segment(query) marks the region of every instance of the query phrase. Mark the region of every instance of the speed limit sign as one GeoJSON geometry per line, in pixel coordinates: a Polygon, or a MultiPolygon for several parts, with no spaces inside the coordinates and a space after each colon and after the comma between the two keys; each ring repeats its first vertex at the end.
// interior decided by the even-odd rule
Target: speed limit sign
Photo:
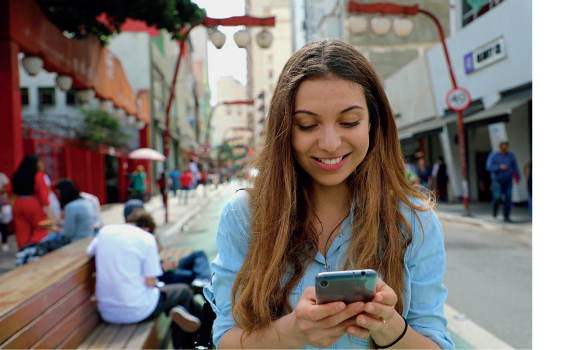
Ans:
{"type": "Polygon", "coordinates": [[[469,93],[466,89],[462,88],[453,88],[447,93],[446,98],[446,103],[449,108],[454,111],[458,111],[458,112],[466,110],[470,106],[471,102],[471,98],[469,93]]]}

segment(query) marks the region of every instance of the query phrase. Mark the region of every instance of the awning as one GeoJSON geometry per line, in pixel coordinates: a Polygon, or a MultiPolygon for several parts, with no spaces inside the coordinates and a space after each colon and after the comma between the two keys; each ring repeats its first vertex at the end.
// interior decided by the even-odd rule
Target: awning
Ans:
{"type": "Polygon", "coordinates": [[[73,88],[90,88],[94,89],[98,98],[112,100],[115,106],[124,108],[128,114],[137,115],[137,103],[135,94],[129,83],[119,60],[103,47],[99,41],[92,36],[80,40],[67,38],[62,35],[61,30],[51,23],[34,0],[8,0],[9,17],[9,38],[17,44],[22,53],[40,56],[44,62],[44,69],[50,72],[70,75],[73,79],[73,88]]]}
{"type": "Polygon", "coordinates": [[[529,102],[532,98],[532,88],[504,96],[497,104],[490,108],[479,112],[464,118],[464,125],[467,127],[476,127],[499,122],[508,122],[510,116],[515,109],[529,102]]]}

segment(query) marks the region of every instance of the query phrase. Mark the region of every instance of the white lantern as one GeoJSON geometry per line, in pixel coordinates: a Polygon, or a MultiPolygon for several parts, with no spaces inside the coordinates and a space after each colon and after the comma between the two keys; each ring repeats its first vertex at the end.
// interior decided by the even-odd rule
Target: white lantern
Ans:
{"type": "Polygon", "coordinates": [[[116,119],[120,121],[124,119],[126,114],[125,110],[122,108],[117,108],[115,111],[114,115],[116,119]]]}
{"type": "Polygon", "coordinates": [[[268,30],[264,29],[262,31],[257,34],[256,38],[257,44],[258,44],[260,48],[266,49],[270,47],[272,43],[273,39],[273,36],[268,30]]]}
{"type": "Polygon", "coordinates": [[[370,22],[370,25],[371,29],[376,36],[384,36],[388,34],[392,28],[392,23],[391,19],[386,16],[382,15],[374,17],[370,22]]]}
{"type": "Polygon", "coordinates": [[[414,28],[414,23],[410,18],[406,16],[401,16],[403,17],[398,17],[394,19],[393,24],[393,30],[395,35],[400,38],[407,38],[412,32],[414,28]]]}
{"type": "Polygon", "coordinates": [[[67,75],[59,75],[61,74],[57,75],[56,82],[57,86],[63,91],[65,92],[69,90],[72,86],[72,81],[73,81],[71,77],[67,75]]]}
{"type": "Polygon", "coordinates": [[[218,49],[222,48],[225,43],[226,39],[226,35],[218,30],[215,30],[214,32],[209,35],[209,37],[210,39],[217,49],[218,49]]]}
{"type": "Polygon", "coordinates": [[[250,37],[249,33],[245,30],[237,31],[234,35],[234,40],[236,44],[239,48],[246,48],[249,43],[250,37]]]}
{"type": "Polygon", "coordinates": [[[40,72],[43,66],[43,61],[40,57],[36,56],[27,56],[22,59],[22,64],[24,68],[29,75],[34,76],[40,72]]]}
{"type": "Polygon", "coordinates": [[[126,125],[129,126],[133,126],[135,122],[136,118],[134,115],[128,115],[126,118],[126,125]]]}
{"type": "Polygon", "coordinates": [[[144,120],[137,120],[136,123],[136,127],[138,130],[142,130],[144,129],[146,124],[144,120]]]}
{"type": "Polygon", "coordinates": [[[80,90],[78,93],[79,97],[82,102],[82,103],[87,104],[91,102],[95,96],[95,91],[92,89],[86,89],[84,90],[80,90]]]}
{"type": "Polygon", "coordinates": [[[363,16],[359,15],[354,15],[349,18],[349,29],[352,35],[361,35],[365,33],[368,27],[368,23],[367,19],[363,16]]]}
{"type": "Polygon", "coordinates": [[[110,100],[103,100],[100,104],[100,109],[103,113],[108,114],[109,114],[112,112],[113,108],[113,102],[110,100]]]}

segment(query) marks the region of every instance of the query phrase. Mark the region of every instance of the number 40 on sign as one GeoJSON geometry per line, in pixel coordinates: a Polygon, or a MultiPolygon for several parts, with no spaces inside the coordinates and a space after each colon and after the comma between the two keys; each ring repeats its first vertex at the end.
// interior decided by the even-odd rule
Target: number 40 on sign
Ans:
{"type": "Polygon", "coordinates": [[[471,102],[471,97],[469,93],[466,89],[458,87],[459,88],[454,88],[449,91],[446,96],[446,103],[449,108],[454,111],[460,112],[466,110],[470,106],[471,102]]]}

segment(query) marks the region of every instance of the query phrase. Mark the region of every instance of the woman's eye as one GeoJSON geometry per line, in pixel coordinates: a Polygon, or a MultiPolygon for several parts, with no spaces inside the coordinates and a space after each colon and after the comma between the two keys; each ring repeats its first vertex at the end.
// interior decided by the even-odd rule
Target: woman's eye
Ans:
{"type": "Polygon", "coordinates": [[[350,128],[354,127],[358,125],[360,121],[358,119],[357,121],[348,123],[341,123],[342,126],[346,128],[350,128]]]}
{"type": "Polygon", "coordinates": [[[306,131],[312,130],[316,125],[302,126],[299,125],[298,128],[299,130],[306,131]]]}

